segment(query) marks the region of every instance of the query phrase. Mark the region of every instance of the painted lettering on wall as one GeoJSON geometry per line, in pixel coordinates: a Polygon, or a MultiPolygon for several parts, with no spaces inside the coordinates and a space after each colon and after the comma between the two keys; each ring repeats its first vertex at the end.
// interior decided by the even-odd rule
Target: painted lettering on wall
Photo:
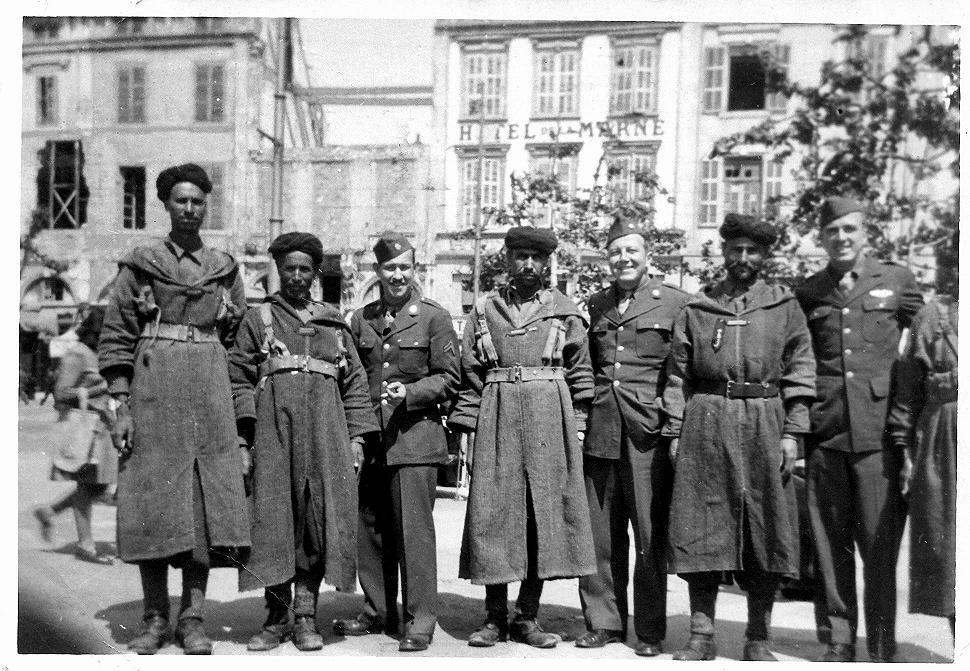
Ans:
{"type": "MultiPolygon", "coordinates": [[[[656,139],[664,135],[664,121],[657,117],[622,119],[590,122],[570,121],[561,122],[553,121],[534,121],[523,124],[484,122],[484,142],[502,142],[518,140],[541,142],[574,142],[592,138],[613,139],[656,139]]],[[[459,126],[459,144],[479,142],[480,124],[476,122],[461,122],[459,126]]]]}

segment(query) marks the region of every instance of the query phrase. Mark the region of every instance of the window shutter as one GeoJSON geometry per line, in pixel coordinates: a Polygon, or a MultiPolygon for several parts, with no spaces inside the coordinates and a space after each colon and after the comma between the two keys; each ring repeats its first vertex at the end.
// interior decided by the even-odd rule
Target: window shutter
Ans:
{"type": "Polygon", "coordinates": [[[705,49],[702,106],[703,113],[717,113],[723,109],[725,83],[725,49],[721,47],[709,47],[705,49]]]}
{"type": "Polygon", "coordinates": [[[648,113],[656,112],[656,97],[655,93],[656,81],[656,48],[643,46],[637,49],[636,72],[636,111],[648,113]]]}
{"type": "Polygon", "coordinates": [[[130,103],[131,99],[130,74],[130,70],[126,68],[118,71],[118,122],[126,122],[130,121],[130,103]]]}
{"type": "Polygon", "coordinates": [[[213,65],[211,73],[211,121],[222,121],[224,117],[225,75],[225,69],[223,65],[213,65]]]}
{"type": "MultiPolygon", "coordinates": [[[[790,60],[790,45],[777,43],[772,46],[772,50],[776,63],[787,73],[790,60]]],[[[773,92],[768,94],[767,107],[770,111],[777,112],[785,112],[787,108],[788,97],[780,92],[773,92]]]]}
{"type": "Polygon", "coordinates": [[[145,122],[145,83],[144,68],[140,67],[134,67],[131,72],[131,80],[132,78],[131,91],[132,121],[141,122],[145,122]]]}
{"type": "Polygon", "coordinates": [[[720,159],[715,159],[701,160],[701,176],[698,220],[701,226],[717,226],[718,187],[720,176],[720,159]]]}
{"type": "Polygon", "coordinates": [[[536,67],[535,110],[536,114],[542,116],[548,116],[553,114],[554,53],[549,51],[539,51],[536,55],[536,67]]]}
{"type": "Polygon", "coordinates": [[[197,65],[195,71],[196,86],[195,87],[195,121],[206,121],[208,118],[208,104],[209,92],[208,67],[203,65],[197,65]]]}

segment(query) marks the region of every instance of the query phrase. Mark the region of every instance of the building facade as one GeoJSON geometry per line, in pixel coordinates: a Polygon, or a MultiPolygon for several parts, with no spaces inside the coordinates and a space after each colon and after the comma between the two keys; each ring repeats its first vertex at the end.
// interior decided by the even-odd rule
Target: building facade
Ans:
{"type": "MultiPolygon", "coordinates": [[[[759,54],[768,49],[796,83],[817,84],[823,61],[844,58],[845,43],[834,43],[837,26],[802,24],[717,24],[645,22],[551,22],[439,21],[435,28],[434,136],[432,144],[439,230],[434,275],[441,301],[456,314],[469,308],[469,293],[460,286],[470,277],[472,245],[467,236],[454,235],[474,227],[479,207],[500,207],[510,202],[509,174],[555,170],[569,191],[587,190],[610,174],[611,188],[632,199],[642,187],[633,180],[635,172],[651,167],[673,198],[657,200],[656,226],[682,229],[686,235],[685,255],[689,262],[698,259],[705,241],[718,241],[717,229],[727,211],[760,214],[774,205],[770,199],[793,191],[798,155],[779,162],[762,147],[737,147],[728,158],[708,158],[716,140],[790,112],[789,100],[766,90],[766,72],[759,54]]],[[[872,26],[865,45],[877,76],[892,66],[895,53],[912,45],[916,30],[872,26]]],[[[500,246],[503,231],[486,228],[483,236],[492,250],[500,246]]]]}

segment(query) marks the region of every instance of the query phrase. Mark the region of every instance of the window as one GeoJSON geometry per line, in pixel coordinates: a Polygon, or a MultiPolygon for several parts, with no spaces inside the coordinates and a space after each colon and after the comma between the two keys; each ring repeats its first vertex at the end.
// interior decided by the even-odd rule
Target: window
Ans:
{"type": "Polygon", "coordinates": [[[351,163],[347,161],[331,161],[313,163],[313,222],[323,230],[346,231],[351,225],[351,163]]]}
{"type": "Polygon", "coordinates": [[[56,39],[59,35],[59,25],[55,19],[34,19],[32,27],[33,36],[35,40],[49,40],[56,39]]]}
{"type": "MultiPolygon", "coordinates": [[[[461,170],[462,182],[460,192],[462,197],[460,204],[460,224],[466,228],[472,228],[478,223],[477,198],[478,176],[478,168],[479,162],[476,156],[461,158],[461,170]]],[[[482,209],[502,207],[503,201],[502,187],[504,182],[505,164],[504,156],[493,156],[487,156],[482,160],[481,203],[482,209]]],[[[481,220],[484,224],[488,219],[483,215],[481,220]]]]}
{"type": "Polygon", "coordinates": [[[147,18],[137,17],[119,17],[116,21],[115,27],[117,35],[142,35],[147,22],[147,18]]]}
{"type": "Polygon", "coordinates": [[[766,110],[784,111],[788,100],[779,93],[768,94],[766,87],[767,74],[762,57],[763,50],[770,49],[779,65],[787,70],[790,58],[790,46],[782,44],[758,45],[735,45],[728,49],[724,47],[710,47],[705,49],[702,100],[702,112],[707,113],[717,113],[724,110],[733,111],[766,110]]]}
{"type": "Polygon", "coordinates": [[[533,114],[538,117],[552,117],[573,116],[578,114],[578,80],[579,52],[578,48],[536,48],[534,62],[535,69],[534,78],[533,114]]]}
{"type": "Polygon", "coordinates": [[[744,214],[757,216],[761,215],[762,201],[762,164],[761,157],[755,158],[730,158],[724,160],[724,213],[734,212],[744,214]]]}
{"type": "Polygon", "coordinates": [[[701,171],[698,222],[700,226],[718,226],[718,186],[720,179],[720,159],[715,159],[701,161],[701,171]]]}
{"type": "Polygon", "coordinates": [[[140,230],[145,228],[145,193],[146,171],[144,166],[121,166],[120,169],[123,185],[122,213],[123,229],[140,230]]]}
{"type": "Polygon", "coordinates": [[[202,164],[213,187],[207,198],[207,212],[201,228],[208,230],[222,230],[225,226],[225,219],[224,208],[226,200],[225,187],[225,175],[224,166],[217,164],[202,164]]]}
{"type": "Polygon", "coordinates": [[[654,114],[657,110],[657,79],[659,50],[656,45],[613,45],[613,63],[610,114],[619,115],[634,113],[654,114]]]}
{"type": "Polygon", "coordinates": [[[781,161],[777,161],[767,158],[764,160],[764,183],[765,215],[772,217],[777,217],[780,204],[778,200],[782,195],[782,184],[784,169],[784,165],[781,161]]]}
{"type": "Polygon", "coordinates": [[[505,51],[495,51],[487,52],[478,51],[463,53],[463,81],[462,90],[464,99],[462,106],[463,116],[470,117],[502,118],[505,114],[505,87],[507,59],[505,51]]]}
{"type": "Polygon", "coordinates": [[[579,147],[560,147],[558,149],[549,147],[536,147],[530,148],[529,172],[533,174],[555,175],[564,191],[569,195],[573,194],[576,188],[576,172],[579,147]]]}
{"type": "Polygon", "coordinates": [[[225,66],[221,64],[197,64],[195,70],[195,120],[202,122],[220,122],[224,120],[225,72],[225,66]]]}
{"type": "Polygon", "coordinates": [[[37,205],[39,210],[45,214],[48,227],[59,229],[75,229],[86,223],[87,206],[89,191],[83,173],[84,160],[81,140],[69,140],[67,141],[48,141],[45,146],[38,154],[40,166],[37,173],[37,205]]]}
{"type": "Polygon", "coordinates": [[[204,33],[209,32],[218,32],[226,30],[227,26],[227,19],[223,17],[194,17],[194,23],[196,32],[204,33]]]}
{"type": "Polygon", "coordinates": [[[144,68],[140,66],[123,67],[118,72],[118,122],[123,123],[145,123],[145,75],[144,68]]]}
{"type": "Polygon", "coordinates": [[[414,162],[408,159],[375,160],[375,184],[374,215],[372,221],[376,224],[378,229],[413,230],[415,221],[415,207],[416,203],[414,162]]]}
{"type": "Polygon", "coordinates": [[[56,76],[51,75],[45,75],[37,78],[37,125],[51,125],[57,123],[58,119],[57,82],[56,76]]]}
{"type": "Polygon", "coordinates": [[[625,148],[621,150],[611,150],[608,155],[607,162],[614,173],[611,181],[611,189],[618,200],[634,200],[644,198],[648,186],[637,181],[637,174],[646,171],[654,171],[656,164],[656,147],[652,146],[648,148],[625,148]]]}

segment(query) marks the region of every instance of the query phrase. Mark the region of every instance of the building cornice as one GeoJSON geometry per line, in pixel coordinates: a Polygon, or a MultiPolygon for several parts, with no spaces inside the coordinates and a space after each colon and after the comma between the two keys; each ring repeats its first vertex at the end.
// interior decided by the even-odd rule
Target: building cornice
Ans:
{"type": "Polygon", "coordinates": [[[683,22],[617,21],[513,21],[490,20],[438,20],[435,25],[435,32],[446,34],[458,41],[497,40],[519,37],[539,38],[552,37],[567,39],[580,37],[590,34],[606,34],[617,37],[643,35],[652,35],[680,28],[683,22]]]}
{"type": "Polygon", "coordinates": [[[23,44],[22,56],[49,55],[83,52],[100,52],[134,50],[173,49],[212,47],[232,47],[240,40],[249,41],[259,41],[258,35],[250,31],[238,32],[205,33],[186,35],[150,35],[118,36],[92,39],[53,41],[23,44]]]}

